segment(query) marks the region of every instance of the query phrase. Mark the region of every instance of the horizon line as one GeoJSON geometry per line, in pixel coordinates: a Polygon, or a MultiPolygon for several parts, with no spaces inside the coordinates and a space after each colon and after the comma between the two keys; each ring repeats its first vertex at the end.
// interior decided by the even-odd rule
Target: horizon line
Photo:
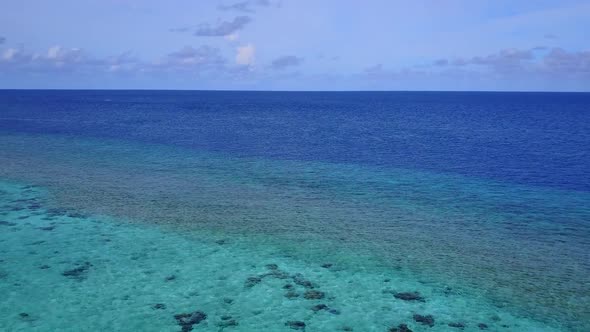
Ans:
{"type": "Polygon", "coordinates": [[[232,89],[192,89],[142,88],[0,88],[0,91],[176,91],[199,92],[282,92],[323,93],[327,93],[331,92],[336,93],[348,92],[352,93],[363,92],[417,92],[424,93],[428,92],[433,93],[447,93],[460,92],[467,93],[471,92],[476,93],[590,93],[590,90],[586,91],[562,91],[540,90],[262,90],[250,89],[246,90],[232,89]]]}

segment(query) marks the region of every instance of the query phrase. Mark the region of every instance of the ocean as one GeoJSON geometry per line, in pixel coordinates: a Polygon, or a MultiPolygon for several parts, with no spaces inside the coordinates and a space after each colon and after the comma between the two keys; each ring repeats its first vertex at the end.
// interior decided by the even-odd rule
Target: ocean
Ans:
{"type": "Polygon", "coordinates": [[[412,92],[288,92],[0,90],[0,331],[542,331],[590,331],[590,93],[412,92]]]}

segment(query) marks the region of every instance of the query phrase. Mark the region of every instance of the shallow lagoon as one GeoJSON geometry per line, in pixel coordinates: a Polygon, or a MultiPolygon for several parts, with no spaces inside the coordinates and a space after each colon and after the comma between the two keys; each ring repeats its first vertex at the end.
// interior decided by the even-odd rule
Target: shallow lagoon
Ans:
{"type": "Polygon", "coordinates": [[[3,183],[2,209],[3,293],[10,294],[2,306],[4,327],[13,329],[49,331],[70,324],[73,331],[85,326],[90,330],[182,330],[173,315],[202,311],[208,317],[192,327],[196,330],[292,330],[287,321],[305,322],[307,331],[337,330],[348,326],[356,331],[384,331],[405,323],[413,330],[455,330],[448,323],[465,323],[465,330],[480,330],[477,324],[485,324],[489,330],[584,330],[584,310],[588,302],[587,228],[583,222],[588,214],[585,194],[477,181],[454,176],[318,163],[280,162],[192,152],[155,145],[139,145],[114,141],[80,140],[57,136],[3,135],[2,176],[17,184],[3,183]],[[294,282],[298,274],[326,295],[321,301],[304,299],[306,288],[294,282]],[[424,301],[406,301],[394,298],[395,292],[418,292],[424,301]],[[420,324],[412,315],[434,316],[434,323],[420,324]],[[268,264],[276,264],[283,278],[275,277],[268,264]],[[66,271],[81,269],[79,276],[63,276],[66,271]]]}
{"type": "Polygon", "coordinates": [[[47,208],[44,204],[46,192],[41,188],[3,182],[0,190],[2,227],[0,234],[2,293],[0,329],[12,331],[105,331],[178,331],[182,329],[174,315],[202,311],[207,317],[192,326],[194,331],[281,331],[304,330],[294,322],[305,322],[305,331],[385,331],[400,324],[406,324],[415,331],[481,330],[484,323],[490,331],[555,330],[541,323],[518,316],[491,304],[484,299],[457,292],[450,288],[413,279],[399,269],[389,268],[377,261],[364,256],[347,257],[345,252],[309,256],[304,260],[296,258],[284,248],[250,238],[223,235],[204,230],[189,234],[180,234],[155,225],[136,225],[102,217],[85,215],[65,209],[47,208]],[[403,300],[394,296],[406,292],[418,292],[423,299],[403,300]],[[415,314],[434,317],[434,322],[419,323],[413,318],[415,314]],[[463,329],[449,327],[448,323],[465,324],[463,329]]]}

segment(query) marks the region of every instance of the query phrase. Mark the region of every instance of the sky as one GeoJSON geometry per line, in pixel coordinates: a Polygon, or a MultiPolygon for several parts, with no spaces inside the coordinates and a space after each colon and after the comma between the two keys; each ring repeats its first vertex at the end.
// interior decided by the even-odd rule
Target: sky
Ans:
{"type": "Polygon", "coordinates": [[[144,0],[0,0],[0,88],[105,89],[288,90],[437,90],[540,91],[590,91],[590,0],[498,0],[494,1],[464,0],[355,0],[172,0],[166,1],[144,0]]]}

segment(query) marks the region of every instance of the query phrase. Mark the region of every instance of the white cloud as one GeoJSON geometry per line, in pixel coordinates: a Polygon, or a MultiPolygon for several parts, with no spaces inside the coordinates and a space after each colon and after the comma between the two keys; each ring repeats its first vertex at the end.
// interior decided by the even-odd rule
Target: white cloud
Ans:
{"type": "Polygon", "coordinates": [[[222,66],[225,62],[225,60],[220,53],[219,49],[204,45],[194,49],[192,46],[184,46],[181,50],[168,54],[165,58],[160,60],[158,65],[163,68],[166,67],[170,69],[177,68],[200,67],[200,68],[209,67],[217,67],[222,66]]]}
{"type": "Polygon", "coordinates": [[[202,24],[198,26],[196,30],[193,34],[196,36],[224,36],[232,34],[244,28],[248,24],[253,20],[248,16],[239,16],[230,21],[224,21],[215,26],[207,24],[202,24]]]}
{"type": "Polygon", "coordinates": [[[57,58],[61,50],[61,47],[59,46],[53,46],[48,49],[47,56],[49,59],[53,59],[57,58]]]}
{"type": "Polygon", "coordinates": [[[225,39],[229,41],[236,41],[238,39],[239,35],[237,33],[234,33],[224,36],[225,39]]]}
{"type": "Polygon", "coordinates": [[[254,45],[250,44],[246,44],[248,45],[238,47],[237,50],[236,58],[236,63],[239,65],[243,65],[248,66],[253,64],[254,63],[255,53],[255,49],[254,45]]]}
{"type": "Polygon", "coordinates": [[[5,60],[9,61],[13,59],[19,52],[18,50],[13,48],[8,48],[10,49],[5,50],[2,56],[2,59],[5,60]]]}
{"type": "Polygon", "coordinates": [[[55,70],[73,72],[94,72],[104,70],[112,71],[115,69],[110,66],[115,66],[117,71],[122,69],[131,67],[139,63],[137,59],[133,58],[129,52],[114,56],[103,58],[97,58],[92,56],[79,48],[67,48],[57,45],[51,47],[44,52],[35,53],[29,52],[21,48],[17,49],[13,48],[6,49],[0,56],[0,70],[5,70],[35,72],[49,72],[55,70]]]}

